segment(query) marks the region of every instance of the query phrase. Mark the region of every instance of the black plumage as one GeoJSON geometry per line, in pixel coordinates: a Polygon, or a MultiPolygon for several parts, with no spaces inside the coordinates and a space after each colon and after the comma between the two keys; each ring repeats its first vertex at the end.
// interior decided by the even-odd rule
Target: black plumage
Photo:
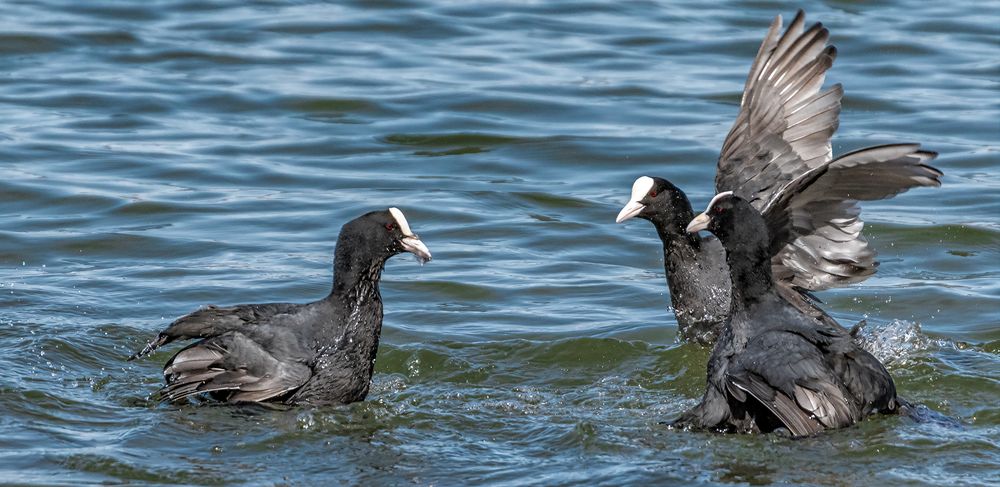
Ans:
{"type": "Polygon", "coordinates": [[[161,400],[176,401],[205,392],[227,402],[274,402],[315,404],[346,403],[363,400],[367,395],[374,368],[383,316],[383,308],[379,290],[379,280],[386,261],[400,252],[413,252],[421,262],[430,260],[432,254],[411,230],[401,210],[391,209],[366,213],[342,226],[335,250],[333,288],[329,295],[317,301],[303,304],[282,303],[237,305],[229,307],[208,306],[175,320],[141,351],[131,356],[129,360],[151,353],[158,347],[176,340],[201,339],[176,353],[164,366],[165,385],[161,391],[161,400]]]}
{"type": "MultiPolygon", "coordinates": [[[[826,45],[830,32],[818,23],[804,30],[804,13],[800,10],[783,35],[779,35],[782,23],[780,15],[773,21],[749,72],[738,116],[723,144],[715,182],[716,192],[733,191],[760,211],[797,177],[823,166],[826,172],[805,191],[788,193],[791,224],[771,239],[776,249],[770,260],[779,292],[802,311],[821,317],[826,316],[812,305],[808,292],[861,282],[875,272],[878,263],[862,232],[859,201],[886,199],[914,187],[940,185],[941,172],[927,164],[937,153],[921,150],[919,144],[895,144],[866,148],[832,159],[831,138],[837,127],[843,90],[839,84],[820,92],[827,71],[836,56],[835,47],[826,45]]],[[[672,303],[682,338],[711,345],[729,311],[729,276],[721,247],[714,237],[701,238],[683,231],[693,214],[685,193],[664,179],[644,176],[635,180],[630,201],[617,216],[618,223],[636,216],[651,221],[663,243],[665,270],[672,303]]]]}
{"type": "MultiPolygon", "coordinates": [[[[707,229],[717,236],[725,250],[731,281],[731,309],[709,359],[706,392],[698,405],[681,415],[673,424],[677,426],[743,433],[771,431],[784,426],[794,436],[811,435],[823,430],[848,426],[873,413],[896,413],[900,407],[892,378],[877,358],[858,346],[843,328],[803,313],[779,294],[772,276],[771,235],[792,224],[790,198],[773,200],[767,205],[773,217],[766,219],[744,199],[727,192],[716,196],[704,213],[693,219],[688,228],[691,232],[707,229]]],[[[821,175],[812,170],[793,184],[787,191],[805,191],[821,175]]]]}

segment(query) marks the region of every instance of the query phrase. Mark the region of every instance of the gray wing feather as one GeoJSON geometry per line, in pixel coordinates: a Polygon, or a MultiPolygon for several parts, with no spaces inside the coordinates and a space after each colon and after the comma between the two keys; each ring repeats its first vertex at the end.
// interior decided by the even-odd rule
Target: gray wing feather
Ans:
{"type": "Polygon", "coordinates": [[[127,360],[133,360],[151,353],[161,346],[177,340],[184,340],[194,338],[207,338],[265,321],[279,314],[286,313],[298,305],[287,303],[272,303],[268,304],[254,304],[223,307],[208,305],[175,320],[168,327],[158,334],[157,338],[150,342],[141,350],[131,355],[127,360]]]}
{"type": "Polygon", "coordinates": [[[853,412],[844,391],[829,382],[823,381],[809,381],[807,386],[797,384],[794,388],[794,399],[800,410],[807,412],[810,416],[825,427],[831,429],[835,429],[855,423],[857,414],[853,412]]]}
{"type": "Polygon", "coordinates": [[[826,73],[837,55],[834,46],[826,46],[830,33],[818,23],[804,31],[804,13],[800,10],[782,36],[778,36],[782,23],[780,15],[771,24],[748,75],[737,119],[723,143],[716,178],[716,192],[732,190],[764,214],[772,234],[772,268],[776,279],[791,287],[815,291],[860,282],[876,272],[876,255],[860,232],[863,228],[858,201],[888,198],[916,186],[940,186],[941,172],[925,163],[937,154],[920,150],[917,144],[899,144],[862,149],[833,160],[830,140],[838,126],[843,90],[839,84],[820,92],[826,73]]]}
{"type": "Polygon", "coordinates": [[[215,346],[212,342],[202,343],[190,346],[177,353],[167,364],[165,368],[165,373],[174,374],[188,373],[194,371],[200,371],[210,367],[225,357],[225,350],[215,346]]]}
{"type": "Polygon", "coordinates": [[[760,210],[778,188],[798,175],[831,159],[830,138],[837,127],[843,89],[838,85],[819,93],[827,72],[836,56],[835,48],[826,46],[829,36],[828,30],[818,23],[804,31],[804,13],[800,10],[783,35],[779,37],[781,17],[776,18],[761,45],[746,82],[739,114],[724,142],[718,164],[716,187],[717,192],[733,190],[760,210]]]}
{"type": "Polygon", "coordinates": [[[748,374],[743,377],[727,376],[727,391],[735,398],[742,402],[746,402],[748,394],[765,407],[795,436],[807,436],[815,434],[823,430],[823,425],[806,411],[797,406],[796,402],[786,395],[776,390],[762,378],[754,374],[748,374]]]}
{"type": "Polygon", "coordinates": [[[940,185],[941,171],[927,164],[938,154],[921,150],[919,144],[894,144],[868,148],[849,153],[825,165],[810,171],[783,186],[764,207],[762,212],[772,234],[772,269],[776,280],[783,281],[794,287],[815,291],[862,281],[874,273],[878,265],[875,252],[861,233],[863,228],[858,202],[888,198],[915,187],[935,187],[940,185]]]}
{"type": "MultiPolygon", "coordinates": [[[[770,411],[796,436],[805,436],[814,434],[826,428],[838,428],[852,424],[860,418],[860,413],[851,407],[848,397],[835,372],[827,366],[823,357],[815,345],[800,335],[788,332],[772,331],[757,336],[749,342],[743,354],[727,375],[727,389],[737,388],[753,397],[770,411]]],[[[740,395],[733,394],[733,398],[740,399],[740,395]]]]}
{"type": "Polygon", "coordinates": [[[311,369],[303,363],[278,359],[252,339],[238,332],[228,332],[221,335],[203,340],[178,352],[164,367],[164,376],[167,384],[161,392],[161,399],[167,401],[178,401],[193,395],[209,392],[230,391],[227,400],[231,402],[245,402],[262,401],[283,395],[302,386],[311,377],[311,369]]]}

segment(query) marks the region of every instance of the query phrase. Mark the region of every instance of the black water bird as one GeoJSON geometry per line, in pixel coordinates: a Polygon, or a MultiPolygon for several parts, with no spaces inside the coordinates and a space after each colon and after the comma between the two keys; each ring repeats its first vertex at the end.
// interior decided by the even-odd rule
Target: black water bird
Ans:
{"type": "MultiPolygon", "coordinates": [[[[777,197],[765,205],[769,217],[765,219],[750,203],[726,191],[713,198],[705,212],[694,218],[686,228],[688,232],[709,231],[717,236],[725,250],[731,281],[731,310],[709,359],[707,389],[700,403],[675,421],[676,426],[744,433],[767,432],[784,427],[794,436],[809,436],[824,430],[848,426],[873,413],[895,414],[901,408],[892,378],[882,364],[872,355],[859,347],[842,327],[825,322],[802,312],[778,293],[772,273],[772,234],[784,232],[794,224],[792,198],[777,197]]],[[[790,194],[809,185],[816,174],[808,173],[785,189],[790,194]]]]}
{"type": "MultiPolygon", "coordinates": [[[[839,84],[820,92],[826,73],[837,53],[833,46],[826,46],[830,33],[819,22],[804,30],[804,13],[800,10],[783,35],[778,36],[782,23],[780,15],[773,21],[749,72],[738,115],[722,146],[715,182],[716,192],[733,191],[759,210],[788,182],[821,165],[828,169],[808,191],[789,195],[794,224],[773,239],[777,249],[770,260],[778,292],[804,312],[826,317],[812,302],[810,292],[862,281],[874,273],[878,263],[862,232],[859,201],[888,198],[917,186],[939,186],[942,172],[926,164],[938,154],[920,149],[919,144],[895,144],[866,148],[832,159],[831,137],[837,128],[843,90],[839,84]]],[[[712,344],[729,311],[729,274],[721,244],[713,237],[702,238],[683,231],[694,214],[685,193],[665,179],[642,176],[634,182],[630,199],[615,220],[620,223],[635,216],[652,222],[663,244],[666,278],[681,337],[704,344],[712,344]]]]}
{"type": "Polygon", "coordinates": [[[203,393],[228,402],[282,402],[292,404],[314,404],[347,403],[363,400],[367,395],[373,372],[383,318],[383,308],[379,288],[381,273],[387,260],[397,254],[411,251],[421,263],[431,260],[431,254],[423,242],[411,230],[402,212],[396,208],[364,214],[342,226],[335,250],[333,288],[328,297],[306,304],[279,303],[238,305],[229,307],[209,306],[177,319],[142,350],[128,359],[136,359],[174,340],[201,339],[176,353],[164,366],[165,387],[160,392],[162,401],[175,401],[203,393]]]}

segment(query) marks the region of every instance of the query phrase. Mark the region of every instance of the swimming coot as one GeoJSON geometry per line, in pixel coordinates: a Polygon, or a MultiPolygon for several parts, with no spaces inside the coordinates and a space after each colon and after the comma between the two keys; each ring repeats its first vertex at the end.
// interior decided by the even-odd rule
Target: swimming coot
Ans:
{"type": "Polygon", "coordinates": [[[165,387],[161,390],[161,400],[176,401],[205,392],[227,402],[282,402],[292,404],[348,403],[363,400],[367,395],[374,368],[383,316],[379,282],[384,265],[390,257],[403,252],[412,252],[421,263],[432,259],[429,250],[411,230],[402,212],[396,208],[364,214],[342,226],[335,250],[333,288],[328,297],[306,304],[279,303],[238,305],[227,307],[209,306],[177,319],[142,350],[128,359],[133,360],[175,340],[201,339],[176,353],[164,366],[165,387]]]}
{"type": "MultiPolygon", "coordinates": [[[[716,235],[724,248],[731,281],[731,308],[709,360],[706,392],[698,405],[683,414],[674,422],[675,426],[743,433],[764,432],[785,428],[794,436],[808,436],[823,430],[848,426],[873,413],[896,413],[900,407],[892,377],[876,358],[858,346],[844,329],[804,313],[778,293],[772,271],[773,250],[771,235],[789,231],[797,211],[792,198],[777,198],[766,204],[766,219],[746,200],[728,191],[713,198],[705,212],[695,217],[686,230],[692,233],[706,229],[716,235]]],[[[785,188],[789,192],[806,191],[817,175],[815,170],[792,184],[796,188],[785,188]]]]}
{"type": "MultiPolygon", "coordinates": [[[[829,168],[807,193],[790,194],[794,223],[784,234],[772,236],[779,249],[770,259],[778,290],[802,311],[824,318],[807,293],[862,281],[874,273],[878,263],[862,232],[859,201],[888,198],[914,187],[940,185],[941,172],[926,164],[938,154],[920,149],[919,144],[895,144],[866,148],[832,159],[831,138],[837,127],[843,90],[839,84],[820,92],[826,73],[836,55],[835,47],[826,45],[830,33],[819,22],[804,30],[804,13],[800,10],[784,34],[779,36],[782,21],[780,15],[773,21],[750,70],[737,118],[724,142],[717,168],[716,192],[733,191],[759,210],[788,183],[809,170],[824,166],[829,168]]],[[[665,179],[645,176],[634,181],[630,199],[615,220],[620,223],[636,216],[652,222],[663,244],[664,262],[671,301],[682,338],[705,344],[713,343],[729,309],[729,275],[722,247],[714,237],[702,238],[683,231],[694,214],[685,193],[665,179]]]]}

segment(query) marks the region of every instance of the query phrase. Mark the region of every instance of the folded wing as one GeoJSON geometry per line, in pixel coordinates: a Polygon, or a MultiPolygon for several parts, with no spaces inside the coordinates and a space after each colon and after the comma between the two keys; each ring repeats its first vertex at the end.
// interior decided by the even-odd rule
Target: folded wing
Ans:
{"type": "Polygon", "coordinates": [[[286,359],[279,359],[253,339],[239,332],[234,331],[200,341],[178,352],[164,367],[165,386],[161,391],[161,400],[176,401],[201,393],[211,392],[222,395],[225,400],[232,402],[250,402],[263,401],[282,396],[301,387],[311,377],[311,369],[304,364],[286,359]]]}
{"type": "Polygon", "coordinates": [[[239,305],[227,307],[208,305],[179,318],[173,322],[141,350],[130,356],[128,360],[133,360],[151,353],[161,346],[176,340],[184,340],[194,338],[206,338],[216,336],[228,331],[239,330],[247,326],[252,326],[269,320],[278,315],[290,312],[297,305],[286,303],[239,305]]]}
{"type": "Polygon", "coordinates": [[[852,403],[850,395],[834,372],[826,363],[818,347],[799,334],[782,331],[771,331],[757,336],[747,344],[746,350],[728,372],[726,378],[726,388],[731,397],[740,402],[757,401],[773,415],[795,436],[808,436],[823,430],[843,427],[855,423],[861,416],[852,403]]]}

